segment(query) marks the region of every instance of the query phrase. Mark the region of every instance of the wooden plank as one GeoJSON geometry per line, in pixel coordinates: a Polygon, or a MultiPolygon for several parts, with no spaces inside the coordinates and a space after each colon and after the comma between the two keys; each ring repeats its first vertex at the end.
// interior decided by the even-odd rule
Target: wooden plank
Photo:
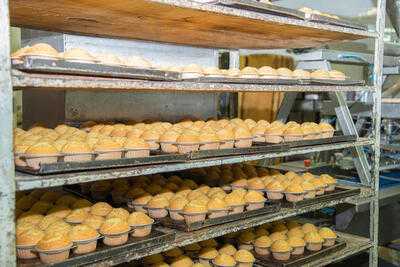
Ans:
{"type": "Polygon", "coordinates": [[[367,32],[332,26],[324,25],[276,16],[258,14],[254,12],[236,10],[231,8],[208,5],[202,5],[186,0],[146,0],[96,0],[82,0],[78,1],[68,0],[58,0],[46,1],[45,6],[41,0],[12,0],[10,3],[11,23],[17,26],[54,31],[137,39],[209,47],[246,48],[267,48],[312,47],[335,41],[347,41],[367,37],[367,32]]]}

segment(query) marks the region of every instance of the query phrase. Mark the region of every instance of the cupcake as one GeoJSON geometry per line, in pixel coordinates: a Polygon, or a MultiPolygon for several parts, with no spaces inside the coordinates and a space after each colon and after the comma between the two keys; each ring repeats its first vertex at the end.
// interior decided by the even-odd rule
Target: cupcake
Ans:
{"type": "Polygon", "coordinates": [[[319,124],[319,128],[322,134],[322,138],[332,138],[334,134],[335,129],[333,128],[331,124],[322,122],[319,124]]]}
{"type": "Polygon", "coordinates": [[[193,265],[193,261],[187,256],[183,255],[181,256],[176,258],[171,262],[170,267],[192,267],[193,265]]]}
{"type": "Polygon", "coordinates": [[[246,209],[249,210],[253,210],[263,208],[265,204],[265,197],[264,197],[262,192],[251,190],[245,195],[244,200],[246,201],[247,205],[246,209]]]}
{"type": "Polygon", "coordinates": [[[304,249],[306,245],[306,244],[302,237],[301,239],[300,237],[292,236],[293,237],[289,237],[287,241],[290,246],[292,249],[291,255],[303,255],[304,253],[304,249]]]}
{"type": "Polygon", "coordinates": [[[243,195],[237,193],[236,194],[234,190],[233,192],[227,195],[226,195],[224,199],[226,204],[230,207],[230,211],[229,214],[235,214],[243,212],[246,204],[246,202],[243,195]]]}
{"type": "MultiPolygon", "coordinates": [[[[132,205],[135,211],[139,211],[142,212],[147,213],[147,210],[144,208],[147,207],[148,202],[153,198],[150,194],[146,193],[142,193],[144,194],[138,197],[132,201],[132,205]]],[[[128,200],[128,204],[130,203],[128,200]]]]}
{"type": "Polygon", "coordinates": [[[258,192],[263,192],[265,188],[265,186],[261,178],[252,178],[247,181],[247,187],[249,190],[260,191],[258,192]]]}
{"type": "Polygon", "coordinates": [[[98,202],[91,206],[91,208],[90,213],[94,215],[101,216],[105,217],[106,216],[111,212],[113,208],[108,203],[104,202],[98,202]]]}
{"type": "Polygon", "coordinates": [[[161,133],[162,132],[156,129],[149,129],[142,133],[141,138],[143,139],[148,143],[150,150],[158,150],[160,147],[159,140],[161,133]]]}
{"type": "Polygon", "coordinates": [[[107,214],[106,219],[118,217],[116,218],[120,218],[124,220],[128,220],[129,215],[130,216],[128,211],[126,209],[122,208],[114,208],[107,214]]]}
{"type": "Polygon", "coordinates": [[[274,79],[278,78],[279,74],[278,74],[277,70],[269,66],[264,66],[258,69],[258,73],[260,77],[260,78],[267,79],[274,79]]]}
{"type": "Polygon", "coordinates": [[[51,144],[47,142],[39,142],[29,147],[25,152],[26,161],[28,166],[34,169],[39,169],[41,164],[48,164],[55,163],[58,161],[59,151],[51,144]]]}
{"type": "Polygon", "coordinates": [[[204,221],[208,210],[206,204],[198,203],[192,201],[185,205],[185,206],[183,210],[183,214],[185,219],[185,222],[188,224],[204,221]]]}
{"type": "Polygon", "coordinates": [[[198,150],[200,145],[200,141],[197,133],[192,131],[187,131],[183,133],[177,138],[178,150],[179,153],[183,154],[191,152],[196,151],[198,150]]]}
{"type": "Polygon", "coordinates": [[[198,136],[200,144],[199,150],[212,150],[219,149],[220,143],[220,141],[217,135],[213,133],[209,132],[203,132],[198,136]]]}
{"type": "Polygon", "coordinates": [[[267,143],[273,143],[275,144],[282,143],[284,139],[283,138],[284,128],[280,126],[272,126],[272,125],[266,129],[265,134],[265,139],[267,143]]]}
{"type": "Polygon", "coordinates": [[[222,217],[228,215],[228,207],[226,203],[223,199],[217,197],[213,197],[215,198],[212,198],[208,201],[207,206],[209,213],[208,217],[211,218],[215,218],[222,217]]]}
{"type": "Polygon", "coordinates": [[[128,222],[123,220],[120,218],[111,218],[104,221],[99,230],[100,233],[104,236],[103,243],[109,246],[115,246],[125,244],[127,241],[130,228],[128,222]]]}
{"type": "Polygon", "coordinates": [[[42,263],[47,264],[52,264],[61,262],[66,260],[69,256],[71,248],[73,244],[69,237],[65,233],[55,232],[51,232],[45,234],[41,240],[37,243],[36,249],[39,253],[40,259],[42,263]]]}
{"type": "Polygon", "coordinates": [[[171,249],[167,251],[166,251],[162,254],[165,254],[163,255],[169,258],[176,258],[183,255],[184,253],[181,248],[177,247],[175,247],[171,249]]]}
{"type": "Polygon", "coordinates": [[[301,201],[304,199],[304,195],[305,191],[301,185],[296,183],[291,183],[285,190],[285,192],[286,200],[290,202],[296,202],[301,201]]]}
{"type": "Polygon", "coordinates": [[[252,143],[252,138],[253,138],[251,133],[247,128],[241,127],[239,127],[234,130],[234,146],[237,148],[244,148],[251,147],[252,143]]]}
{"type": "Polygon", "coordinates": [[[147,236],[151,233],[152,225],[155,221],[152,219],[144,213],[140,212],[134,212],[129,215],[128,222],[130,226],[133,231],[130,236],[137,237],[143,237],[147,236]]]}
{"type": "Polygon", "coordinates": [[[281,233],[286,234],[288,232],[288,228],[286,227],[285,223],[281,222],[277,222],[279,223],[276,223],[273,227],[271,231],[274,233],[278,232],[281,233]]]}
{"type": "Polygon", "coordinates": [[[331,229],[326,227],[322,227],[318,232],[321,237],[322,237],[324,241],[323,246],[325,247],[329,247],[334,245],[337,238],[337,234],[332,230],[331,229]]]}
{"type": "Polygon", "coordinates": [[[230,129],[225,128],[218,130],[216,133],[220,141],[220,145],[219,148],[222,149],[229,149],[234,147],[234,145],[235,133],[230,129]]]}
{"type": "Polygon", "coordinates": [[[254,243],[254,248],[255,252],[259,255],[266,256],[270,255],[270,249],[272,242],[270,238],[268,236],[264,235],[257,238],[254,243]]]}
{"type": "Polygon", "coordinates": [[[183,210],[183,209],[188,202],[188,201],[186,198],[182,197],[175,197],[170,200],[169,203],[168,209],[171,219],[178,221],[183,221],[184,219],[184,218],[181,214],[183,210]]]}
{"type": "Polygon", "coordinates": [[[283,240],[278,240],[274,242],[273,242],[271,246],[271,251],[274,258],[274,259],[282,261],[285,261],[290,259],[290,257],[292,249],[287,241],[283,240]]]}
{"type": "Polygon", "coordinates": [[[16,244],[17,250],[17,254],[18,258],[23,259],[32,259],[37,257],[37,254],[35,252],[35,247],[38,243],[44,236],[44,232],[39,229],[38,228],[33,226],[29,228],[28,228],[20,233],[18,233],[18,227],[17,225],[16,244]]]}
{"type": "Polygon", "coordinates": [[[243,231],[239,236],[238,238],[239,242],[239,249],[252,250],[253,250],[253,242],[254,242],[256,238],[255,234],[251,231],[243,231]]]}
{"type": "Polygon", "coordinates": [[[75,209],[77,210],[73,210],[69,215],[64,218],[65,221],[71,224],[79,224],[83,222],[90,214],[85,210],[81,209],[75,209]]]}
{"type": "Polygon", "coordinates": [[[289,127],[285,129],[283,133],[284,141],[286,142],[299,141],[303,140],[304,134],[302,128],[299,126],[292,126],[294,127],[289,127]]]}
{"type": "Polygon", "coordinates": [[[315,188],[312,182],[304,181],[301,185],[304,190],[305,194],[304,195],[304,199],[310,199],[315,198],[316,192],[315,188]]]}
{"type": "Polygon", "coordinates": [[[64,157],[64,162],[80,162],[91,161],[92,159],[92,151],[90,147],[86,143],[82,142],[75,141],[71,141],[71,142],[66,143],[63,147],[61,151],[63,153],[64,157]]]}
{"type": "Polygon", "coordinates": [[[328,185],[323,179],[319,178],[318,179],[314,179],[311,181],[315,188],[316,192],[316,196],[319,196],[324,194],[325,193],[325,189],[329,186],[328,185]]]}
{"type": "Polygon", "coordinates": [[[219,254],[217,250],[215,248],[211,247],[204,247],[199,253],[199,262],[204,265],[207,266],[211,266],[212,262],[219,254]]]}
{"type": "Polygon", "coordinates": [[[327,174],[322,174],[320,177],[327,185],[326,189],[325,187],[325,192],[331,192],[335,190],[336,184],[337,183],[336,179],[331,176],[327,174]]]}
{"type": "Polygon", "coordinates": [[[267,194],[268,199],[273,200],[279,200],[283,198],[284,196],[284,194],[283,193],[285,188],[284,187],[279,181],[275,180],[269,183],[265,186],[267,194]]]}
{"type": "Polygon", "coordinates": [[[149,145],[144,139],[140,138],[131,138],[126,140],[123,146],[125,150],[125,158],[135,158],[146,157],[150,156],[150,147],[149,145]]]}
{"type": "Polygon", "coordinates": [[[306,233],[304,239],[307,245],[306,246],[309,251],[318,251],[322,249],[322,244],[324,243],[324,239],[321,237],[317,231],[314,231],[306,233]]]}
{"type": "Polygon", "coordinates": [[[148,211],[150,217],[155,218],[153,219],[158,219],[166,217],[168,214],[167,208],[169,204],[169,200],[163,197],[154,197],[147,203],[146,207],[148,211]]]}
{"type": "Polygon", "coordinates": [[[87,211],[88,212],[90,212],[91,207],[93,204],[88,200],[84,199],[80,199],[76,201],[71,205],[72,209],[83,209],[87,211]]]}
{"type": "Polygon", "coordinates": [[[88,216],[82,223],[83,225],[87,225],[96,230],[99,230],[102,224],[104,223],[105,219],[104,217],[96,215],[90,215],[92,216],[88,216]]]}
{"type": "Polygon", "coordinates": [[[69,234],[70,239],[73,241],[76,246],[73,250],[75,254],[84,254],[92,252],[96,250],[97,244],[97,239],[99,238],[99,234],[96,229],[84,224],[73,226],[69,234]]]}
{"type": "Polygon", "coordinates": [[[283,68],[278,68],[277,71],[278,74],[280,79],[293,79],[294,77],[293,78],[293,73],[290,69],[286,68],[285,68],[281,67],[283,68]]]}
{"type": "Polygon", "coordinates": [[[241,70],[240,71],[239,77],[242,78],[249,78],[247,79],[257,78],[259,77],[258,70],[256,68],[252,67],[246,67],[241,70]]]}
{"type": "Polygon", "coordinates": [[[224,254],[221,254],[217,256],[213,261],[214,266],[219,267],[232,267],[236,266],[236,260],[232,256],[224,254]]]}
{"type": "Polygon", "coordinates": [[[252,267],[254,262],[255,262],[255,259],[253,255],[250,251],[246,250],[239,250],[235,253],[234,258],[237,263],[236,267],[252,267]]]}
{"type": "Polygon", "coordinates": [[[169,130],[162,134],[159,139],[162,151],[168,153],[176,153],[178,152],[178,148],[176,142],[181,133],[178,132],[173,130],[169,130]]]}
{"type": "Polygon", "coordinates": [[[103,139],[99,141],[94,145],[93,149],[96,154],[97,154],[96,159],[97,160],[105,160],[120,159],[122,156],[122,146],[116,142],[111,139],[103,139]]]}
{"type": "Polygon", "coordinates": [[[297,228],[293,228],[289,230],[288,229],[287,235],[289,238],[292,237],[304,238],[305,235],[301,227],[295,227],[297,228]]]}
{"type": "Polygon", "coordinates": [[[302,230],[304,233],[305,234],[312,232],[317,232],[318,230],[316,226],[310,223],[306,223],[302,225],[302,230]]]}
{"type": "Polygon", "coordinates": [[[303,79],[308,80],[312,77],[311,76],[310,72],[307,71],[302,69],[297,69],[295,70],[294,70],[292,74],[293,76],[293,78],[298,79],[303,79]]]}

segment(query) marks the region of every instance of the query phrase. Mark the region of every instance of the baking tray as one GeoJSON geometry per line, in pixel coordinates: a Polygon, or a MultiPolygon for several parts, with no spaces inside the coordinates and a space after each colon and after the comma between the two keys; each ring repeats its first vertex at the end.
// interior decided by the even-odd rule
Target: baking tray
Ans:
{"type": "Polygon", "coordinates": [[[255,262],[255,266],[276,267],[293,267],[302,266],[308,263],[312,263],[312,262],[323,258],[333,253],[343,249],[346,247],[346,243],[338,238],[334,246],[324,248],[321,250],[316,252],[312,252],[305,249],[305,254],[298,256],[293,256],[287,261],[279,261],[272,258],[272,256],[263,256],[255,254],[256,261],[255,262]]]}
{"type": "Polygon", "coordinates": [[[129,67],[114,66],[101,64],[97,64],[73,62],[62,60],[40,59],[40,58],[25,56],[22,62],[20,63],[13,64],[13,68],[23,71],[28,72],[50,73],[61,74],[96,76],[118,78],[128,78],[146,80],[173,81],[177,81],[181,80],[181,74],[177,72],[164,71],[153,69],[144,69],[129,67]]]}
{"type": "Polygon", "coordinates": [[[241,9],[260,13],[278,15],[284,16],[291,17],[303,20],[305,19],[305,13],[297,10],[287,8],[272,4],[264,3],[259,2],[254,0],[217,0],[216,4],[233,8],[241,9]]]}
{"type": "Polygon", "coordinates": [[[350,189],[337,186],[334,191],[329,193],[325,193],[324,195],[318,196],[312,199],[307,199],[297,202],[291,202],[285,201],[287,200],[282,201],[282,206],[295,209],[313,205],[314,204],[319,204],[324,202],[336,200],[341,199],[352,196],[358,195],[361,193],[361,189],[359,188],[350,189]]]}
{"type": "MultiPolygon", "coordinates": [[[[156,230],[152,230],[152,232],[149,236],[141,238],[129,237],[128,243],[120,246],[112,247],[104,245],[101,240],[98,241],[98,245],[96,251],[88,254],[82,255],[73,255],[71,251],[71,257],[65,261],[57,264],[53,264],[50,266],[64,267],[77,266],[81,266],[91,264],[113,258],[117,258],[120,254],[122,258],[126,254],[128,254],[133,251],[141,251],[145,252],[152,247],[161,247],[168,244],[173,241],[175,237],[175,233],[166,233],[156,230]]],[[[44,266],[45,264],[41,263],[39,259],[32,260],[18,260],[18,266],[23,267],[44,266]]]]}
{"type": "Polygon", "coordinates": [[[201,222],[198,222],[187,225],[185,222],[175,221],[168,217],[159,220],[161,224],[166,227],[176,229],[182,231],[188,232],[193,231],[212,226],[218,225],[248,218],[258,216],[264,215],[272,213],[275,213],[279,211],[281,207],[281,203],[277,202],[273,202],[267,201],[265,207],[260,209],[242,212],[243,213],[233,214],[218,218],[207,219],[201,222]]]}
{"type": "Polygon", "coordinates": [[[107,169],[114,168],[129,167],[155,164],[170,163],[185,162],[187,159],[187,155],[183,154],[159,154],[157,155],[152,155],[148,157],[138,158],[128,158],[113,160],[106,160],[96,161],[96,160],[85,162],[62,162],[47,164],[42,164],[39,169],[36,170],[28,167],[24,167],[16,166],[17,170],[25,173],[37,175],[42,175],[60,173],[90,170],[107,169]]]}
{"type": "Polygon", "coordinates": [[[330,144],[346,142],[353,142],[357,141],[357,136],[355,135],[337,135],[339,136],[334,136],[330,138],[325,138],[310,140],[295,141],[289,142],[285,142],[284,144],[288,145],[289,148],[303,147],[308,146],[321,145],[326,144],[330,144]]]}
{"type": "Polygon", "coordinates": [[[299,84],[297,79],[275,79],[253,78],[240,78],[218,77],[208,77],[204,76],[204,77],[185,79],[183,80],[185,81],[201,83],[222,83],[243,84],[255,84],[276,85],[278,84],[283,85],[295,85],[299,84]]]}
{"type": "Polygon", "coordinates": [[[343,18],[337,19],[317,14],[303,13],[305,14],[304,18],[306,19],[304,20],[311,21],[326,24],[335,25],[344,27],[357,29],[366,31],[367,29],[368,31],[368,26],[364,24],[362,24],[349,20],[343,18]]]}
{"type": "Polygon", "coordinates": [[[252,146],[253,147],[245,148],[220,149],[216,150],[204,150],[192,152],[188,154],[188,157],[193,160],[198,159],[218,157],[228,156],[243,155],[249,154],[266,153],[271,153],[284,151],[290,148],[285,144],[271,144],[254,142],[252,146]]]}

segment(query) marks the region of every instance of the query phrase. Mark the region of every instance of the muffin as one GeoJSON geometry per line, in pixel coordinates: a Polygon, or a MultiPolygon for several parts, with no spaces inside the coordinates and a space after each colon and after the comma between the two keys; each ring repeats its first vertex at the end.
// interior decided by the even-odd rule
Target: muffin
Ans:
{"type": "Polygon", "coordinates": [[[64,156],[64,162],[80,162],[91,161],[92,159],[92,149],[86,143],[77,141],[73,141],[66,143],[63,147],[61,151],[64,156]]]}
{"type": "Polygon", "coordinates": [[[247,181],[247,187],[249,190],[260,191],[258,192],[263,192],[265,188],[264,184],[261,178],[252,178],[247,181]]]}
{"type": "Polygon", "coordinates": [[[344,80],[346,79],[346,75],[343,72],[335,70],[331,70],[330,72],[329,70],[329,77],[334,80],[344,80]]]}
{"type": "Polygon", "coordinates": [[[159,139],[162,151],[168,153],[176,153],[178,152],[178,148],[176,142],[180,134],[179,132],[172,130],[168,130],[161,135],[159,139]]]}
{"type": "Polygon", "coordinates": [[[76,246],[72,251],[76,254],[84,254],[92,252],[96,250],[97,244],[97,239],[99,238],[99,234],[96,229],[84,224],[73,226],[69,234],[71,241],[73,241],[76,246]]]}
{"type": "Polygon", "coordinates": [[[274,259],[282,261],[285,261],[290,259],[290,257],[292,249],[287,241],[283,240],[278,240],[274,242],[273,242],[271,246],[271,251],[274,258],[274,259]]]}
{"type": "Polygon", "coordinates": [[[189,244],[182,247],[185,252],[186,255],[192,258],[197,257],[202,248],[198,243],[191,243],[193,244],[189,244]]]}
{"type": "Polygon", "coordinates": [[[52,47],[51,45],[44,43],[38,43],[30,47],[26,48],[23,55],[26,56],[30,56],[48,59],[58,60],[59,59],[59,55],[57,50],[52,47]]]}
{"type": "Polygon", "coordinates": [[[250,251],[246,250],[239,250],[235,253],[234,258],[237,263],[236,267],[251,267],[255,261],[255,259],[253,255],[250,251]]]}
{"type": "Polygon", "coordinates": [[[310,199],[315,198],[316,194],[316,191],[314,186],[313,183],[306,181],[305,181],[300,185],[303,187],[304,191],[304,199],[310,199]]]}
{"type": "Polygon", "coordinates": [[[39,253],[40,259],[42,263],[48,264],[52,264],[61,262],[65,260],[69,257],[70,250],[73,244],[69,237],[65,233],[55,232],[46,233],[43,237],[38,243],[36,249],[39,253]]]}
{"type": "Polygon", "coordinates": [[[177,258],[176,258],[171,262],[170,267],[192,267],[193,265],[193,261],[187,256],[183,255],[177,258]]]}
{"type": "Polygon", "coordinates": [[[180,214],[183,210],[183,209],[188,202],[188,201],[186,198],[182,197],[175,197],[170,200],[169,203],[168,209],[171,219],[178,221],[183,221],[184,219],[184,217],[180,214]]]}
{"type": "Polygon", "coordinates": [[[277,71],[278,74],[280,79],[293,79],[293,73],[290,69],[286,68],[285,68],[281,67],[283,68],[278,68],[277,71]]]}
{"type": "Polygon", "coordinates": [[[256,126],[251,129],[251,134],[253,137],[253,141],[256,142],[266,142],[265,137],[265,132],[267,128],[267,126],[256,126]]]}
{"type": "Polygon", "coordinates": [[[314,186],[314,187],[316,191],[316,196],[319,196],[324,194],[325,193],[325,189],[329,186],[328,185],[323,179],[319,178],[318,179],[314,179],[311,181],[314,186]]]}
{"type": "Polygon", "coordinates": [[[237,148],[244,148],[251,147],[252,143],[252,139],[253,137],[250,131],[246,128],[242,127],[239,127],[234,130],[234,146],[237,148]]]}
{"type": "Polygon", "coordinates": [[[319,79],[323,80],[326,79],[330,79],[330,76],[328,71],[322,70],[317,70],[311,73],[311,78],[314,79],[319,79]]]}
{"type": "Polygon", "coordinates": [[[299,126],[292,126],[294,127],[289,127],[285,129],[283,133],[283,137],[285,142],[299,141],[303,140],[304,136],[304,134],[302,128],[299,126]]]}
{"type": "Polygon", "coordinates": [[[232,267],[236,266],[236,260],[232,256],[224,254],[220,254],[213,260],[213,264],[218,267],[232,267]]]}
{"type": "Polygon", "coordinates": [[[209,213],[208,217],[211,218],[215,218],[222,217],[228,215],[229,208],[227,204],[224,200],[223,198],[215,197],[213,197],[208,201],[207,206],[209,213]]]}
{"type": "Polygon", "coordinates": [[[111,218],[104,221],[99,230],[100,233],[104,236],[103,243],[110,246],[115,246],[125,244],[127,241],[130,228],[128,222],[123,220],[120,218],[111,218]]]}
{"type": "Polygon", "coordinates": [[[138,137],[139,138],[130,138],[126,140],[123,147],[125,150],[125,158],[135,158],[146,157],[150,156],[150,147],[148,143],[143,139],[138,137]]]}
{"type": "Polygon", "coordinates": [[[285,190],[285,192],[286,200],[290,202],[298,202],[303,200],[305,191],[301,185],[296,183],[291,183],[285,190]]]}
{"type": "Polygon", "coordinates": [[[88,212],[90,212],[91,207],[93,204],[88,200],[84,199],[80,199],[76,201],[72,204],[72,208],[75,209],[83,209],[87,211],[88,212]]]}
{"type": "Polygon", "coordinates": [[[212,150],[219,149],[220,143],[220,141],[217,135],[212,132],[203,132],[198,136],[200,144],[199,150],[212,150]]]}
{"type": "Polygon", "coordinates": [[[319,124],[319,128],[322,133],[322,138],[332,138],[334,134],[335,129],[333,128],[331,124],[322,122],[319,124]]]}
{"type": "Polygon", "coordinates": [[[268,236],[264,235],[257,238],[254,243],[254,248],[255,252],[259,255],[267,256],[270,255],[270,249],[272,242],[270,238],[268,236]]]}
{"type": "Polygon", "coordinates": [[[290,239],[290,237],[295,237],[304,238],[305,235],[301,227],[291,228],[287,233],[287,235],[290,239]]]}
{"type": "Polygon", "coordinates": [[[283,138],[284,128],[281,126],[272,126],[272,125],[266,129],[265,134],[265,139],[267,143],[273,143],[275,144],[282,143],[284,139],[283,138]]]}
{"type": "Polygon", "coordinates": [[[294,70],[292,74],[295,79],[303,79],[307,80],[311,78],[311,76],[310,72],[309,72],[305,70],[299,69],[295,69],[297,70],[294,70]]]}
{"type": "Polygon", "coordinates": [[[247,231],[245,230],[240,234],[238,238],[239,242],[239,249],[253,250],[253,242],[255,241],[256,237],[254,233],[252,231],[248,230],[247,231]]]}
{"type": "Polygon", "coordinates": [[[36,227],[29,227],[31,228],[27,228],[25,231],[16,234],[16,240],[17,254],[18,258],[23,259],[32,259],[37,257],[37,255],[34,250],[35,247],[38,243],[44,236],[44,232],[39,229],[36,227]]]}
{"type": "Polygon", "coordinates": [[[111,139],[101,139],[94,145],[93,149],[96,154],[97,154],[96,159],[97,160],[107,160],[118,159],[122,158],[122,146],[118,143],[114,141],[111,139]]]}
{"type": "Polygon", "coordinates": [[[260,77],[260,78],[267,79],[275,79],[279,77],[277,70],[269,66],[264,66],[258,69],[258,73],[260,77]]]}
{"type": "Polygon", "coordinates": [[[245,195],[244,200],[246,201],[247,205],[246,209],[249,210],[253,210],[263,208],[265,204],[265,197],[264,197],[262,192],[251,190],[245,195]]]}
{"type": "Polygon", "coordinates": [[[71,209],[69,207],[62,205],[57,205],[50,209],[47,213],[47,215],[55,216],[56,217],[62,219],[66,217],[71,213],[71,209]]]}
{"type": "Polygon", "coordinates": [[[128,207],[132,208],[136,211],[147,213],[147,209],[144,207],[146,207],[148,202],[153,198],[150,194],[146,193],[144,190],[140,190],[143,191],[137,197],[132,200],[132,199],[134,196],[135,195],[130,196],[130,194],[131,192],[135,194],[132,189],[129,191],[128,191],[127,195],[129,199],[127,203],[128,207]]]}
{"type": "Polygon", "coordinates": [[[102,224],[104,223],[105,219],[104,217],[96,215],[90,215],[92,216],[88,216],[82,223],[82,224],[87,225],[96,230],[99,230],[102,224]]]}
{"type": "Polygon", "coordinates": [[[243,212],[246,204],[246,202],[243,195],[237,193],[236,194],[234,190],[233,192],[225,196],[224,200],[229,207],[230,207],[230,211],[229,214],[235,214],[243,212]]]}
{"type": "Polygon", "coordinates": [[[177,139],[178,152],[182,154],[183,154],[199,150],[200,144],[199,136],[198,136],[197,132],[192,131],[188,130],[188,131],[183,132],[177,139]]]}
{"type": "Polygon", "coordinates": [[[199,245],[204,248],[209,247],[218,247],[218,242],[214,239],[207,239],[209,240],[204,240],[199,242],[199,245]]]}
{"type": "Polygon", "coordinates": [[[107,214],[106,219],[113,218],[115,217],[120,218],[124,220],[128,220],[128,218],[130,215],[128,211],[126,209],[122,208],[114,208],[107,214]]]}
{"type": "Polygon", "coordinates": [[[220,145],[219,148],[222,149],[229,149],[234,147],[234,142],[235,134],[232,130],[232,129],[223,128],[219,130],[216,133],[220,141],[220,145]]]}
{"type": "Polygon", "coordinates": [[[163,256],[161,255],[163,254],[154,254],[149,256],[148,256],[143,259],[143,263],[147,266],[158,263],[163,262],[165,260],[163,256]]]}
{"type": "Polygon", "coordinates": [[[219,254],[217,250],[215,248],[211,247],[204,247],[199,253],[199,262],[204,265],[207,266],[211,266],[212,262],[219,254]]]}
{"type": "Polygon", "coordinates": [[[322,244],[324,243],[324,239],[321,237],[317,231],[314,231],[306,233],[304,239],[307,244],[306,246],[309,251],[318,251],[322,249],[322,244]]]}
{"type": "Polygon", "coordinates": [[[94,215],[101,216],[105,217],[106,216],[111,212],[113,208],[108,203],[104,202],[98,202],[91,206],[91,208],[90,213],[94,215]]]}
{"type": "Polygon", "coordinates": [[[278,240],[286,240],[287,238],[286,234],[283,232],[273,232],[275,233],[271,233],[269,237],[270,238],[272,242],[274,242],[278,240]]]}
{"type": "Polygon", "coordinates": [[[336,184],[337,183],[336,179],[331,176],[327,174],[322,174],[320,177],[327,185],[326,189],[325,187],[325,192],[331,192],[335,190],[336,184]]]}
{"type": "Polygon", "coordinates": [[[202,68],[196,64],[192,64],[185,66],[182,70],[182,78],[185,79],[190,79],[199,78],[203,76],[204,76],[202,68]]]}
{"type": "Polygon", "coordinates": [[[144,213],[140,212],[134,212],[129,215],[128,222],[130,226],[133,231],[130,236],[137,237],[143,237],[147,236],[151,233],[152,225],[155,221],[152,219],[144,213]]]}
{"type": "Polygon", "coordinates": [[[83,222],[89,215],[90,217],[90,215],[86,210],[82,209],[75,209],[77,210],[73,210],[69,215],[64,218],[65,221],[71,224],[79,224],[83,222]]]}
{"type": "Polygon", "coordinates": [[[185,205],[185,206],[183,210],[183,213],[185,220],[186,223],[189,224],[197,222],[204,221],[208,210],[206,204],[198,203],[192,201],[185,205]]]}
{"type": "Polygon", "coordinates": [[[46,214],[48,210],[50,210],[53,206],[53,204],[46,201],[38,201],[34,203],[30,210],[31,212],[39,214],[46,214]]]}
{"type": "Polygon", "coordinates": [[[334,245],[337,238],[337,234],[332,230],[331,229],[326,227],[322,227],[318,232],[319,234],[324,240],[323,246],[325,247],[329,247],[334,245]]]}
{"type": "Polygon", "coordinates": [[[148,211],[150,217],[155,218],[153,219],[158,219],[166,217],[168,214],[167,206],[168,208],[169,204],[169,200],[163,197],[154,197],[147,203],[146,207],[148,211]]]}
{"type": "Polygon", "coordinates": [[[265,186],[267,194],[268,199],[273,200],[279,200],[283,198],[284,196],[284,194],[283,193],[285,188],[284,187],[279,181],[275,180],[269,183],[265,186]]]}
{"type": "Polygon", "coordinates": [[[273,227],[271,231],[274,233],[278,232],[281,233],[286,234],[288,232],[288,228],[286,227],[285,223],[281,222],[277,222],[279,223],[276,223],[273,227]]]}
{"type": "Polygon", "coordinates": [[[166,257],[171,258],[176,258],[184,254],[184,252],[179,247],[175,247],[171,249],[167,251],[166,251],[163,253],[166,257]]]}
{"type": "Polygon", "coordinates": [[[246,67],[241,70],[240,71],[239,77],[242,78],[249,78],[249,79],[253,78],[257,78],[259,77],[258,70],[256,68],[252,67],[246,67]]]}
{"type": "Polygon", "coordinates": [[[48,164],[55,163],[58,161],[59,151],[51,144],[47,142],[39,142],[29,147],[25,152],[26,162],[28,166],[34,169],[39,169],[41,164],[48,164]]]}
{"type": "Polygon", "coordinates": [[[287,241],[290,246],[292,247],[292,251],[291,254],[294,255],[300,255],[304,254],[304,249],[306,245],[306,244],[302,237],[301,239],[300,237],[292,236],[293,237],[289,237],[287,241]]]}

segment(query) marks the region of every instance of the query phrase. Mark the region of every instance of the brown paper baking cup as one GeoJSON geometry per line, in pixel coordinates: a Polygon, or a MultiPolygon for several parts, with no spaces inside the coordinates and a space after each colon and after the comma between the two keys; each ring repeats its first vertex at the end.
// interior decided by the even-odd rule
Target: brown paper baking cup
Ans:
{"type": "Polygon", "coordinates": [[[33,244],[35,245],[16,245],[17,250],[17,254],[18,258],[23,259],[33,259],[38,257],[35,247],[37,245],[33,244]]]}
{"type": "Polygon", "coordinates": [[[139,225],[131,225],[131,229],[134,231],[131,231],[131,236],[136,237],[143,237],[147,236],[151,233],[153,222],[154,224],[154,220],[153,219],[152,223],[139,225]]]}
{"type": "Polygon", "coordinates": [[[74,245],[73,252],[76,254],[84,254],[92,252],[96,250],[97,246],[97,240],[102,238],[102,236],[98,235],[97,237],[89,239],[83,240],[75,240],[74,243],[75,247],[74,245]]]}
{"type": "Polygon", "coordinates": [[[125,149],[124,157],[127,158],[137,158],[146,157],[150,156],[150,149],[127,149],[126,151],[125,149]]]}
{"type": "Polygon", "coordinates": [[[71,247],[72,249],[73,244],[71,243],[72,244],[64,248],[51,250],[41,250],[37,248],[36,249],[36,250],[39,254],[40,258],[43,263],[48,264],[58,263],[64,261],[69,258],[70,252],[71,247]]]}
{"type": "Polygon", "coordinates": [[[93,156],[94,154],[90,152],[91,153],[64,153],[62,154],[64,162],[85,162],[93,160],[93,156]]]}
{"type": "Polygon", "coordinates": [[[26,154],[24,155],[27,165],[33,169],[40,169],[40,165],[42,164],[46,164],[57,163],[59,158],[62,155],[58,154],[48,155],[49,154],[37,155],[32,155],[26,154]]]}

